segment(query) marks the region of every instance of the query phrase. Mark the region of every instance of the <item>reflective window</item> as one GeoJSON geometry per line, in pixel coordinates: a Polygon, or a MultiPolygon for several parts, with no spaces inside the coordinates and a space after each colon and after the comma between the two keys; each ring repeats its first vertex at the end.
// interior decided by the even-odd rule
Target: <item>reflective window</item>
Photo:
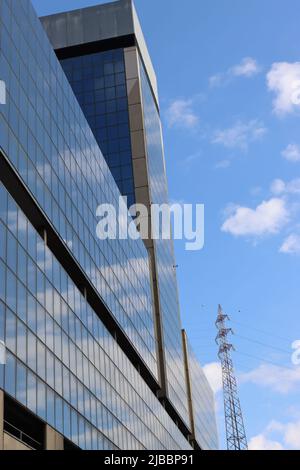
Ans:
{"type": "Polygon", "coordinates": [[[122,194],[128,197],[128,207],[135,203],[135,195],[133,177],[132,158],[128,163],[128,167],[123,166],[127,164],[122,158],[122,154],[126,149],[131,156],[131,148],[125,70],[124,53],[122,48],[110,51],[100,52],[88,55],[75,57],[61,60],[61,64],[98,143],[117,183],[122,194]],[[124,184],[125,179],[129,180],[124,184]]]}
{"type": "Polygon", "coordinates": [[[196,438],[202,449],[211,450],[218,449],[218,434],[216,422],[214,394],[198,361],[190,345],[188,345],[188,354],[191,385],[191,389],[193,404],[193,408],[196,438]]]}

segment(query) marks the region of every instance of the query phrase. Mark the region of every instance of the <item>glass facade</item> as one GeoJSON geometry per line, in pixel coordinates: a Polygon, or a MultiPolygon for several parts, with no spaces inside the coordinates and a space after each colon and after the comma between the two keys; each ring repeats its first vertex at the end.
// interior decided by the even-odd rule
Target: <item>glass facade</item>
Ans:
{"type": "Polygon", "coordinates": [[[128,207],[135,203],[130,134],[125,69],[123,48],[109,51],[95,53],[61,60],[61,64],[105,158],[122,194],[128,198],[128,207]]]}
{"type": "MultiPolygon", "coordinates": [[[[173,249],[173,241],[160,239],[154,241],[159,297],[163,331],[163,336],[165,351],[168,392],[169,398],[185,422],[189,423],[186,384],[184,370],[184,363],[180,316],[178,299],[175,260],[173,249]]],[[[167,184],[160,118],[146,73],[142,61],[140,61],[141,84],[147,149],[147,159],[149,175],[149,185],[151,202],[157,204],[168,204],[167,184]]]]}
{"type": "MultiPolygon", "coordinates": [[[[1,184],[1,290],[0,319],[1,337],[5,338],[8,354],[1,381],[6,392],[15,397],[56,429],[84,448],[189,448],[189,444],[95,314],[11,197],[1,184]]],[[[1,78],[7,85],[7,105],[1,106],[0,123],[0,145],[18,174],[68,248],[87,275],[152,372],[156,375],[156,359],[149,269],[147,253],[141,240],[107,241],[100,243],[95,235],[97,205],[103,201],[117,204],[119,191],[56,57],[29,1],[16,2],[0,0],[0,23],[1,46],[0,61],[1,78]]]]}
{"type": "Polygon", "coordinates": [[[193,409],[195,428],[195,437],[202,450],[218,450],[218,436],[215,411],[215,403],[214,394],[200,365],[199,362],[190,345],[188,343],[188,361],[190,376],[190,380],[193,409]]]}
{"type": "Polygon", "coordinates": [[[157,377],[156,344],[154,329],[152,298],[148,255],[142,240],[120,239],[101,241],[96,236],[97,217],[96,212],[98,205],[102,203],[118,206],[120,193],[93,135],[36,14],[26,1],[22,2],[22,7],[17,7],[15,2],[1,1],[1,49],[0,62],[1,78],[7,84],[7,105],[1,106],[0,125],[0,145],[50,221],[103,300],[109,310],[128,337],[154,376],[157,377]]]}
{"type": "Polygon", "coordinates": [[[5,341],[7,349],[7,364],[2,370],[0,385],[8,393],[81,448],[86,449],[170,449],[189,448],[188,443],[125,355],[80,292],[5,188],[0,183],[0,339],[5,341]]]}
{"type": "MultiPolygon", "coordinates": [[[[66,59],[60,64],[29,0],[0,0],[0,79],[6,83],[8,103],[0,106],[0,159],[8,160],[13,170],[15,181],[22,181],[22,191],[33,199],[38,211],[56,233],[60,245],[76,264],[144,363],[151,379],[148,383],[158,382],[157,341],[154,322],[153,302],[148,253],[142,239],[99,240],[96,235],[97,218],[96,213],[99,204],[112,204],[117,210],[121,194],[128,196],[128,204],[134,203],[134,188],[124,61],[124,51],[120,49],[66,59]]],[[[7,364],[0,367],[0,388],[18,401],[72,442],[84,449],[192,449],[188,441],[145,381],[125,350],[104,324],[100,312],[96,312],[78,287],[74,273],[65,270],[58,260],[58,251],[52,243],[50,248],[31,223],[33,218],[14,199],[4,185],[5,176],[0,174],[0,341],[4,341],[7,349],[7,364]]],[[[163,328],[169,399],[188,427],[189,421],[173,244],[167,240],[157,240],[155,244],[159,297],[163,328]]],[[[160,119],[146,73],[141,62],[141,81],[151,201],[160,204],[168,202],[160,119]]],[[[193,396],[198,404],[197,427],[202,446],[215,446],[211,397],[201,369],[192,358],[191,365],[194,375],[193,396]]]]}

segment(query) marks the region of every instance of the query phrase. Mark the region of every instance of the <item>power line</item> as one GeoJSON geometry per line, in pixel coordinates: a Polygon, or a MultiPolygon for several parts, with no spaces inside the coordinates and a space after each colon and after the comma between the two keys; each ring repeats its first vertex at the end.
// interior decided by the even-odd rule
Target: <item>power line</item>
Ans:
{"type": "MultiPolygon", "coordinates": [[[[247,325],[244,324],[237,321],[231,320],[232,322],[241,326],[248,329],[251,329],[260,333],[274,338],[279,339],[282,341],[284,341],[290,344],[291,341],[292,340],[266,331],[258,328],[247,325]]],[[[205,332],[211,333],[212,329],[205,329],[205,330],[200,327],[199,326],[198,336],[197,334],[196,339],[203,336],[204,337],[206,336],[205,332]]]]}
{"type": "MultiPolygon", "coordinates": [[[[275,351],[281,352],[281,353],[290,355],[292,353],[289,350],[277,347],[278,346],[273,346],[270,344],[264,343],[261,341],[256,340],[252,338],[235,333],[234,335],[238,338],[240,338],[255,344],[257,344],[266,348],[272,349],[275,351]]],[[[203,351],[203,348],[211,349],[215,347],[210,343],[204,343],[198,342],[198,347],[200,347],[203,351]]],[[[192,336],[194,337],[190,338],[193,339],[197,340],[197,337],[192,336]]]]}
{"type": "MultiPolygon", "coordinates": [[[[253,330],[269,336],[274,337],[283,341],[290,343],[292,339],[284,337],[259,328],[253,326],[247,325],[243,323],[236,320],[231,320],[232,323],[237,324],[245,328],[253,330]]],[[[209,327],[209,325],[205,324],[205,330],[203,330],[201,327],[201,331],[212,331],[208,328],[207,330],[206,327],[209,327]]],[[[213,328],[213,324],[211,324],[212,329],[213,328]]]]}
{"type": "Polygon", "coordinates": [[[249,325],[244,324],[238,321],[232,320],[232,323],[234,323],[244,327],[244,328],[251,329],[266,335],[274,337],[281,340],[286,341],[290,343],[291,340],[281,336],[266,331],[249,325]]]}
{"type": "MultiPolygon", "coordinates": [[[[244,339],[248,341],[262,346],[265,347],[278,351],[282,353],[290,355],[292,351],[275,346],[262,342],[246,336],[235,333],[234,334],[235,336],[239,338],[244,339]]],[[[202,347],[213,347],[210,342],[208,343],[204,343],[202,342],[197,346],[202,347]]],[[[201,341],[200,337],[196,336],[197,337],[193,336],[192,335],[191,340],[199,340],[201,341]]]]}
{"type": "MultiPolygon", "coordinates": [[[[290,354],[292,352],[289,350],[285,349],[275,346],[271,345],[261,341],[256,340],[246,336],[234,333],[237,337],[241,338],[254,343],[258,344],[262,346],[267,347],[271,349],[278,350],[278,351],[286,354],[290,354]]],[[[196,335],[198,336],[192,336],[191,339],[200,340],[201,340],[201,335],[196,335]]],[[[260,330],[253,327],[255,330],[262,332],[264,330],[260,330]]],[[[273,336],[276,337],[275,335],[269,334],[269,336],[273,336]]],[[[202,336],[205,337],[205,335],[202,336]]],[[[283,338],[281,337],[280,337],[281,339],[283,338]]],[[[238,323],[240,322],[235,322],[238,323]]]]}
{"type": "Polygon", "coordinates": [[[278,367],[284,368],[290,370],[295,370],[295,368],[286,365],[282,365],[273,361],[268,360],[263,358],[246,353],[240,351],[236,351],[237,354],[241,354],[241,355],[249,357],[253,359],[255,359],[264,363],[268,363],[278,367]]]}
{"type": "MultiPolygon", "coordinates": [[[[293,367],[286,366],[264,358],[262,357],[251,355],[247,353],[242,352],[236,349],[235,348],[235,353],[240,354],[247,355],[247,356],[260,361],[263,362],[270,363],[277,366],[282,367],[288,368],[294,371],[293,367]]],[[[248,340],[254,343],[257,343],[263,346],[265,346],[284,353],[285,354],[291,355],[293,351],[289,351],[278,348],[274,346],[268,345],[252,339],[236,334],[235,336],[248,340]]],[[[207,350],[212,349],[215,347],[212,345],[203,345],[207,350]]],[[[200,350],[201,348],[201,344],[199,348],[200,350]]]]}
{"type": "Polygon", "coordinates": [[[273,349],[286,354],[291,355],[291,351],[286,350],[278,347],[261,342],[257,340],[255,340],[245,336],[237,334],[234,335],[238,337],[262,346],[267,347],[271,349],[273,349]]]}
{"type": "MultiPolygon", "coordinates": [[[[260,341],[244,335],[236,334],[237,337],[242,339],[259,345],[263,347],[268,348],[286,355],[291,355],[292,351],[260,341]]],[[[292,366],[284,365],[274,361],[258,356],[243,352],[238,350],[237,353],[244,356],[258,361],[264,364],[269,364],[288,370],[296,370],[292,366]]],[[[290,340],[281,336],[274,334],[258,328],[252,326],[246,325],[238,321],[234,321],[232,322],[246,328],[249,328],[260,333],[285,341],[289,342],[290,340]]],[[[213,345],[201,343],[198,346],[201,351],[202,348],[202,355],[204,349],[208,351],[213,349],[213,345]]],[[[200,339],[198,335],[192,339],[197,339],[197,337],[200,339]]]]}

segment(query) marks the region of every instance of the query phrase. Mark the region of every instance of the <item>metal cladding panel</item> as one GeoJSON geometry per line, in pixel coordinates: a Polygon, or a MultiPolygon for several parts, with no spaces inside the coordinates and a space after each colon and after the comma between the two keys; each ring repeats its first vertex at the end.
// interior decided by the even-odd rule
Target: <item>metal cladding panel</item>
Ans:
{"type": "Polygon", "coordinates": [[[67,40],[68,36],[67,31],[67,15],[54,15],[56,16],[47,17],[42,20],[43,26],[51,42],[54,49],[62,48],[67,47],[67,40]]]}
{"type": "MultiPolygon", "coordinates": [[[[82,19],[82,12],[81,10],[77,10],[71,12],[67,14],[66,30],[67,34],[67,44],[70,43],[80,43],[84,42],[84,31],[82,19]]],[[[93,29],[92,26],[91,24],[91,29],[93,29]]]]}
{"type": "Polygon", "coordinates": [[[151,85],[153,92],[158,104],[158,93],[156,76],[146,43],[134,5],[133,0],[121,0],[114,2],[52,15],[40,18],[46,32],[54,49],[59,49],[125,36],[130,35],[135,35],[151,85]]]}
{"type": "Polygon", "coordinates": [[[134,4],[133,2],[132,4],[133,18],[135,34],[136,34],[138,44],[140,51],[149,80],[157,103],[159,106],[159,100],[157,80],[156,76],[146,43],[141,26],[134,4]]]}
{"type": "Polygon", "coordinates": [[[42,23],[54,48],[57,49],[84,44],[88,42],[94,42],[131,34],[134,34],[134,28],[131,3],[131,0],[121,0],[121,1],[98,5],[92,7],[66,12],[60,13],[40,18],[42,23]]]}

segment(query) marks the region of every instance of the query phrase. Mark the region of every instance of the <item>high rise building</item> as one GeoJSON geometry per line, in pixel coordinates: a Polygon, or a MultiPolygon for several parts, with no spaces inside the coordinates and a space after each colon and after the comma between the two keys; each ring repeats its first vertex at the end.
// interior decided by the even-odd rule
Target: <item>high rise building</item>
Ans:
{"type": "Polygon", "coordinates": [[[173,247],[171,240],[133,239],[99,240],[96,235],[97,206],[107,202],[117,207],[120,194],[128,196],[128,206],[135,202],[144,203],[149,209],[152,203],[167,203],[168,199],[156,78],[136,12],[131,1],[125,0],[43,18],[39,20],[29,1],[0,0],[0,79],[6,85],[6,101],[0,108],[0,338],[6,349],[6,363],[0,367],[0,448],[71,448],[75,446],[88,449],[172,449],[215,448],[217,444],[212,392],[207,383],[201,388],[189,363],[186,345],[182,338],[173,247]],[[199,419],[194,427],[190,401],[199,419]]]}

